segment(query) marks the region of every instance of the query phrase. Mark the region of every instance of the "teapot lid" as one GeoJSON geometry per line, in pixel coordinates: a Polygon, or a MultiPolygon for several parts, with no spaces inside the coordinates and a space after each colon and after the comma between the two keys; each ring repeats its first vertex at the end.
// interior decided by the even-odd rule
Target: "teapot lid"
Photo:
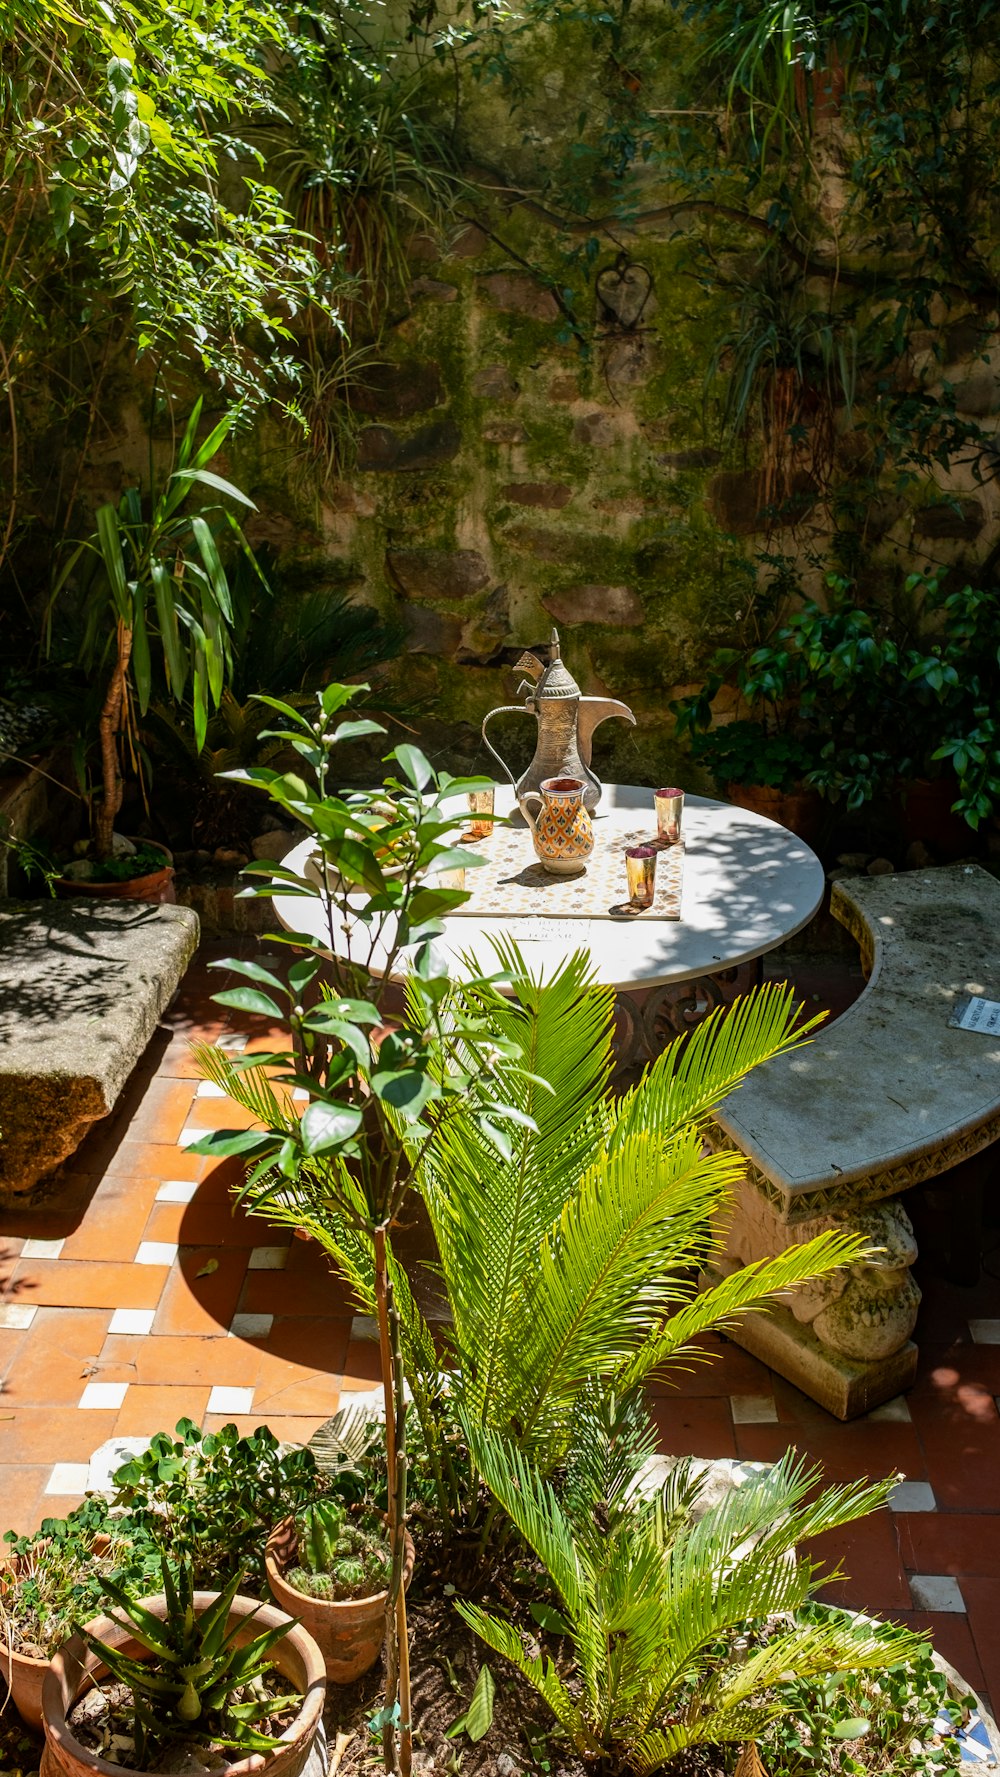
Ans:
{"type": "Polygon", "coordinates": [[[581,697],[580,688],[561,659],[558,631],[553,627],[551,634],[550,661],[536,687],[533,694],[533,701],[542,698],[564,698],[581,697]]]}

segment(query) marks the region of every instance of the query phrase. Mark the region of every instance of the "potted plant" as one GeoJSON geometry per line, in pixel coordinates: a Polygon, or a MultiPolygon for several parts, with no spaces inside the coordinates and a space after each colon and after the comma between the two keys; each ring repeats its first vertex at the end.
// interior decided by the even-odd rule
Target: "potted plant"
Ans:
{"type": "Polygon", "coordinates": [[[176,1760],[198,1758],[220,1770],[248,1768],[247,1761],[270,1777],[296,1777],[304,1766],[321,1721],[326,1681],[319,1651],[306,1631],[275,1609],[240,1595],[238,1572],[220,1594],[195,1591],[189,1562],[174,1569],[162,1558],[163,1594],[138,1600],[112,1582],[104,1582],[104,1597],[122,1613],[100,1618],[72,1637],[54,1657],[43,1687],[46,1777],[86,1777],[110,1771],[160,1771],[180,1768],[176,1760]],[[78,1708],[86,1692],[98,1699],[97,1709],[78,1708]],[[118,1756],[113,1766],[101,1754],[111,1741],[118,1756]],[[116,1683],[103,1689],[98,1681],[107,1673],[116,1683]]]}
{"type": "Polygon", "coordinates": [[[69,1636],[76,1622],[93,1614],[100,1607],[102,1577],[117,1570],[140,1574],[149,1563],[150,1550],[137,1547],[120,1526],[111,1522],[105,1502],[89,1498],[64,1519],[45,1519],[36,1534],[21,1536],[10,1530],[5,1536],[10,1557],[0,1567],[0,1677],[6,1681],[17,1712],[28,1726],[38,1730],[42,1723],[41,1693],[50,1658],[69,1636]]]}
{"type": "Polygon", "coordinates": [[[85,857],[74,860],[57,886],[61,893],[132,899],[168,899],[173,864],[165,848],[147,840],[137,848],[113,830],[130,770],[141,778],[138,720],[147,713],[158,675],[170,700],[179,705],[189,695],[197,749],[204,746],[210,710],[218,705],[231,667],[230,642],[233,606],[218,535],[224,527],[248,556],[250,552],[234,517],[219,499],[191,505],[196,483],[252,509],[254,505],[242,492],[207,468],[230,431],[233,416],[224,416],[199,446],[196,441],[202,403],[196,402],[177,453],[176,464],[162,488],[145,502],[138,487],[126,488],[117,506],[105,503],[97,512],[95,534],[76,548],[56,582],[56,595],[82,563],[93,569],[85,595],[87,621],[81,663],[104,684],[98,718],[99,791],[89,789],[83,760],[78,756],[78,771],[90,804],[91,836],[85,857]]]}
{"type": "Polygon", "coordinates": [[[733,649],[720,652],[700,693],[672,704],[678,734],[689,738],[692,757],[712,770],[732,801],[771,815],[809,840],[822,828],[823,798],[853,811],[892,788],[926,752],[926,724],[933,697],[911,672],[912,654],[900,644],[883,614],[863,609],[850,595],[850,583],[830,573],[828,609],[812,599],[778,625],[765,643],[747,652],[733,649]],[[714,727],[713,701],[725,684],[736,691],[743,716],[714,727]]]}
{"type": "MultiPolygon", "coordinates": [[[[315,1502],[296,1518],[288,1518],[275,1529],[267,1544],[267,1584],[280,1607],[303,1622],[322,1650],[328,1678],[337,1683],[350,1683],[374,1666],[384,1642],[391,1557],[383,1518],[373,1513],[351,1512],[342,1500],[331,1498],[315,1502]]],[[[414,1545],[407,1533],[402,1585],[408,1586],[414,1566],[414,1545]]]]}

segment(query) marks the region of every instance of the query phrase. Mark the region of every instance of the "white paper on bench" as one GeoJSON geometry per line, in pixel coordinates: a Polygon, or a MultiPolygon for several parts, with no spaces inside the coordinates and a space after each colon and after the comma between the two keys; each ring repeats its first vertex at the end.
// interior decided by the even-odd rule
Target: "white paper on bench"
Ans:
{"type": "Polygon", "coordinates": [[[976,996],[967,996],[958,1001],[948,1023],[953,1027],[991,1035],[1000,1035],[1000,1001],[990,1000],[976,996]]]}

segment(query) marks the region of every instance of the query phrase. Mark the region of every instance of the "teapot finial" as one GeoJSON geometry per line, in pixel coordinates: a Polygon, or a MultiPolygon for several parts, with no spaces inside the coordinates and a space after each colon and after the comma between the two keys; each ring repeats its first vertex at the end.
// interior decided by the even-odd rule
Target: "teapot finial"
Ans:
{"type": "Polygon", "coordinates": [[[561,659],[561,648],[559,634],[557,628],[553,626],[551,631],[550,646],[551,661],[554,662],[561,659]]]}

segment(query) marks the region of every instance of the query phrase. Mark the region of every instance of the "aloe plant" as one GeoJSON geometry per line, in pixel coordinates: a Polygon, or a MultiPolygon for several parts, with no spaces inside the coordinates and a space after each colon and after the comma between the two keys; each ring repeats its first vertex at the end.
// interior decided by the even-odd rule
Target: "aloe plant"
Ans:
{"type": "Polygon", "coordinates": [[[135,1763],[144,1769],[151,1752],[164,1744],[184,1740],[254,1752],[270,1751],[279,1742],[259,1729],[259,1721],[298,1706],[303,1699],[297,1695],[266,1696],[260,1684],[272,1667],[271,1651],[293,1625],[287,1621],[240,1645],[239,1636],[246,1619],[230,1627],[229,1616],[243,1577],[238,1571],[205,1612],[196,1611],[192,1565],[187,1559],[174,1570],[164,1556],[161,1565],[166,1614],[162,1620],[116,1583],[105,1579],[101,1590],[109,1604],[121,1610],[128,1633],[148,1652],[149,1659],[135,1658],[90,1633],[87,1645],[99,1655],[113,1677],[131,1691],[134,1707],[135,1763]]]}

